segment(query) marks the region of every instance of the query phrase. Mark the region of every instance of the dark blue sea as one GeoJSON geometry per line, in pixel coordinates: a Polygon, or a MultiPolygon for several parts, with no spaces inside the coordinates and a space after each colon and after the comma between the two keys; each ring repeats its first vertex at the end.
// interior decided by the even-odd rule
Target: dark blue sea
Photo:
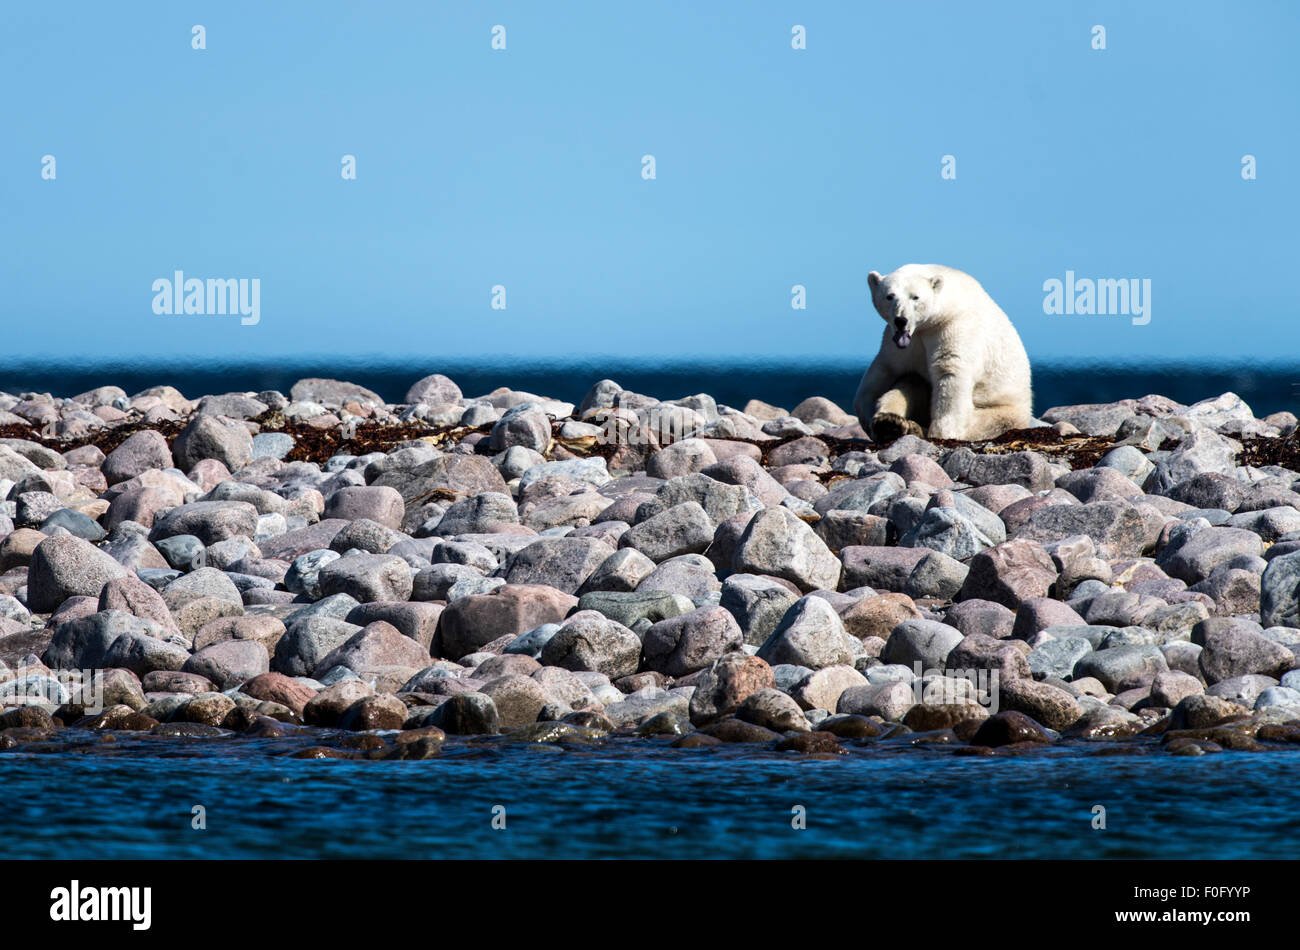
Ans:
{"type": "Polygon", "coordinates": [[[1189,758],[1109,743],[1086,743],[990,757],[957,756],[951,748],[926,749],[883,742],[831,760],[731,746],[677,751],[652,740],[619,740],[588,748],[498,743],[460,745],[424,761],[308,760],[284,757],[284,739],[140,737],[123,739],[120,751],[0,754],[0,835],[7,857],[109,859],[142,858],[707,858],[1138,858],[1204,859],[1293,857],[1300,828],[1300,751],[1228,752],[1189,758]],[[205,809],[206,829],[192,828],[195,805],[205,809]],[[1093,828],[1097,805],[1105,808],[1105,829],[1093,828]],[[806,828],[793,827],[802,807],[806,828]]]}
{"type": "MultiPolygon", "coordinates": [[[[0,362],[0,392],[46,392],[68,397],[101,385],[116,384],[131,394],[159,384],[173,385],[190,398],[218,392],[278,390],[287,394],[295,380],[314,376],[345,379],[366,386],[391,402],[400,402],[413,381],[436,371],[452,377],[467,396],[478,396],[502,386],[577,403],[600,378],[613,378],[626,389],[667,400],[705,391],[721,403],[740,408],[752,397],[789,409],[809,395],[827,396],[848,410],[866,364],[862,361],[814,362],[732,360],[717,363],[651,362],[497,363],[369,361],[344,359],[238,363],[66,364],[43,362],[0,362]]],[[[1244,398],[1258,417],[1282,410],[1300,411],[1300,363],[1138,365],[1034,363],[1035,412],[1059,405],[1108,402],[1158,393],[1188,404],[1230,391],[1244,398]]]]}

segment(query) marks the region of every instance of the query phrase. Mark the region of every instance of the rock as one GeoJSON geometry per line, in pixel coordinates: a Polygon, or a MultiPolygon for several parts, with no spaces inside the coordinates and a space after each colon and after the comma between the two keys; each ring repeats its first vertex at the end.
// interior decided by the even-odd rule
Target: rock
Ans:
{"type": "Polygon", "coordinates": [[[784,693],[773,688],[764,688],[753,693],[744,700],[736,711],[736,718],[779,732],[784,732],[788,730],[809,731],[810,728],[803,712],[795,701],[784,693]]]}
{"type": "Polygon", "coordinates": [[[944,622],[958,629],[964,636],[979,634],[996,639],[1008,639],[1012,635],[1016,614],[1000,604],[990,601],[971,599],[955,604],[947,610],[944,616],[944,622]]]}
{"type": "Polygon", "coordinates": [[[814,670],[835,665],[851,665],[861,647],[847,632],[835,609],[823,598],[807,595],[789,608],[771,635],[758,650],[757,656],[771,665],[786,663],[807,667],[814,670]]]}
{"type": "Polygon", "coordinates": [[[427,652],[433,647],[439,621],[445,605],[434,603],[412,602],[372,602],[354,607],[346,616],[347,622],[364,627],[376,621],[383,621],[390,624],[404,636],[415,642],[427,652]]]}
{"type": "Polygon", "coordinates": [[[272,651],[286,631],[284,623],[274,616],[267,615],[224,616],[200,627],[193,638],[193,649],[199,650],[216,643],[232,639],[257,640],[272,651]]]}
{"type": "Polygon", "coordinates": [[[391,695],[369,695],[361,698],[348,707],[339,720],[340,728],[351,731],[388,730],[401,730],[408,716],[407,708],[401,700],[391,695]]]}
{"type": "Polygon", "coordinates": [[[139,475],[151,469],[169,469],[173,462],[172,453],[165,438],[155,430],[144,430],[133,434],[107,455],[100,468],[108,484],[113,485],[139,475]]]}
{"type": "Polygon", "coordinates": [[[168,636],[180,636],[180,632],[163,599],[154,589],[134,575],[127,574],[107,582],[100,592],[98,606],[100,610],[121,610],[157,623],[168,636]]]}
{"type": "Polygon", "coordinates": [[[518,510],[510,496],[499,492],[486,491],[471,497],[454,502],[440,518],[434,532],[439,537],[451,537],[463,534],[482,533],[492,530],[495,525],[519,524],[518,510]]]}
{"type": "Polygon", "coordinates": [[[1214,472],[1203,472],[1173,486],[1167,491],[1167,497],[1199,509],[1224,509],[1231,512],[1239,508],[1244,496],[1243,485],[1230,475],[1214,472]]]}
{"type": "Polygon", "coordinates": [[[36,612],[52,612],[73,595],[97,597],[109,581],[126,576],[126,570],[109,556],[85,540],[69,535],[60,535],[47,538],[35,547],[28,570],[27,595],[29,607],[36,612]]]}
{"type": "Polygon", "coordinates": [[[969,567],[948,554],[933,549],[916,563],[903,586],[903,592],[913,598],[928,597],[944,600],[951,600],[958,594],[969,573],[969,567]]]}
{"type": "Polygon", "coordinates": [[[709,446],[703,440],[694,438],[684,438],[653,453],[647,461],[645,468],[647,474],[653,477],[668,479],[700,471],[716,463],[718,459],[709,446]]]}
{"type": "Polygon", "coordinates": [[[543,624],[561,622],[578,603],[577,599],[556,589],[540,585],[513,585],[507,584],[490,593],[464,597],[448,605],[441,618],[437,640],[439,655],[456,660],[476,651],[488,643],[502,636],[514,637],[543,624]]]}
{"type": "Polygon", "coordinates": [[[738,455],[720,461],[703,469],[701,474],[716,481],[745,488],[764,505],[779,505],[787,495],[787,491],[762,466],[758,461],[743,455],[738,455]]]}
{"type": "Polygon", "coordinates": [[[371,688],[358,679],[344,679],[319,691],[314,697],[305,704],[303,711],[303,719],[307,724],[324,727],[333,727],[337,725],[345,713],[354,703],[372,694],[371,688]]]}
{"type": "Polygon", "coordinates": [[[1157,674],[1151,684],[1151,701],[1154,706],[1172,709],[1188,696],[1199,695],[1204,692],[1204,686],[1196,677],[1181,671],[1172,669],[1157,674]]]}
{"type": "Polygon", "coordinates": [[[1013,610],[1017,609],[1022,601],[1032,598],[1047,596],[1057,576],[1055,566],[1040,543],[1026,539],[1015,539],[985,550],[970,559],[970,571],[957,597],[958,601],[976,598],[997,602],[1013,610]]]}
{"type": "Polygon", "coordinates": [[[1251,674],[1257,674],[1279,678],[1295,666],[1297,662],[1296,655],[1284,646],[1250,630],[1230,627],[1212,632],[1205,636],[1199,659],[1200,668],[1207,681],[1211,683],[1251,674]]]}
{"type": "Polygon", "coordinates": [[[685,717],[688,712],[688,698],[683,690],[666,690],[651,686],[628,695],[625,700],[608,704],[605,708],[605,714],[616,727],[635,727],[643,725],[658,716],[666,715],[685,717]]]}
{"type": "Polygon", "coordinates": [[[776,579],[747,573],[737,573],[729,576],[723,583],[720,606],[730,612],[740,627],[746,644],[760,646],[771,635],[789,607],[798,600],[798,595],[776,579]]]}
{"type": "Polygon", "coordinates": [[[841,570],[840,562],[821,539],[796,515],[786,508],[769,508],[755,515],[742,534],[733,557],[732,567],[736,572],[772,575],[789,580],[805,592],[817,589],[834,589],[838,587],[841,570]]]}
{"type": "Polygon", "coordinates": [[[1081,717],[1082,711],[1075,697],[1063,689],[1028,678],[1003,678],[1000,683],[998,701],[1003,709],[1023,713],[1038,723],[1058,731],[1069,728],[1081,717]]]}
{"type": "Polygon", "coordinates": [[[1062,624],[1085,625],[1084,619],[1067,604],[1045,597],[1023,600],[1017,610],[1011,634],[1013,638],[1029,641],[1038,633],[1054,625],[1062,624]]]}
{"type": "Polygon", "coordinates": [[[1261,578],[1260,609],[1261,622],[1265,626],[1277,626],[1300,627],[1300,550],[1275,557],[1270,561],[1261,578]]]}
{"type": "Polygon", "coordinates": [[[1297,715],[1293,718],[1300,718],[1300,690],[1281,686],[1271,686],[1260,692],[1254,707],[1256,711],[1272,708],[1280,708],[1290,710],[1297,715]]]}
{"type": "Polygon", "coordinates": [[[277,672],[266,672],[249,679],[240,686],[241,692],[256,699],[277,703],[286,707],[301,716],[305,705],[316,695],[316,691],[301,681],[277,672]]]}
{"type": "Polygon", "coordinates": [[[978,455],[969,449],[964,447],[953,450],[941,462],[944,471],[954,480],[976,486],[1013,484],[1022,486],[1033,492],[1045,491],[1052,488],[1055,480],[1050,466],[1044,457],[1032,452],[1022,452],[994,455],[978,455]]]}
{"type": "Polygon", "coordinates": [[[435,373],[420,379],[409,388],[403,400],[408,404],[424,403],[429,405],[460,404],[463,398],[460,388],[448,377],[435,373]]]}
{"type": "Polygon", "coordinates": [[[615,549],[596,538],[548,537],[533,542],[511,555],[505,567],[503,575],[508,583],[514,585],[545,585],[573,595],[615,549]]]}
{"type": "Polygon", "coordinates": [[[253,440],[248,428],[241,422],[207,414],[201,414],[194,417],[177,436],[172,447],[172,453],[177,468],[188,472],[203,459],[216,459],[232,472],[244,467],[252,460],[253,440]]]}
{"type": "Polygon", "coordinates": [[[1100,681],[1110,692],[1117,694],[1126,690],[1149,686],[1157,674],[1167,670],[1168,666],[1159,648],[1151,645],[1115,646],[1085,654],[1076,664],[1073,672],[1074,678],[1093,677],[1100,681]]]}
{"type": "Polygon", "coordinates": [[[629,628],[636,627],[639,621],[648,621],[650,624],[691,611],[696,607],[690,599],[682,595],[658,590],[639,590],[632,592],[594,592],[583,595],[576,604],[579,611],[594,610],[629,628]]]}
{"type": "Polygon", "coordinates": [[[393,487],[400,492],[409,511],[416,511],[429,499],[448,494],[464,497],[488,492],[509,495],[509,491],[500,473],[490,460],[484,456],[448,453],[421,464],[412,469],[398,469],[385,472],[373,481],[370,485],[393,487]]]}
{"type": "Polygon", "coordinates": [[[563,624],[558,632],[542,647],[541,662],[548,666],[558,666],[571,671],[589,671],[602,673],[611,679],[636,672],[640,660],[641,642],[631,630],[595,611],[580,611],[563,624]]]}
{"type": "Polygon", "coordinates": [[[265,646],[256,640],[237,640],[233,639],[214,644],[198,651],[186,659],[180,671],[205,677],[223,690],[237,686],[255,677],[269,672],[270,657],[265,646]]]}
{"type": "Polygon", "coordinates": [[[1225,719],[1246,714],[1249,710],[1246,707],[1222,698],[1198,694],[1193,694],[1185,697],[1176,704],[1171,713],[1169,724],[1169,730],[1194,729],[1202,729],[1215,726],[1225,719]]]}
{"type": "Polygon", "coordinates": [[[961,632],[950,626],[932,620],[918,619],[902,621],[891,633],[881,654],[881,661],[890,664],[901,664],[910,668],[919,663],[923,669],[943,670],[949,653],[964,639],[961,632]]]}
{"type": "Polygon", "coordinates": [[[696,502],[690,501],[672,507],[632,527],[620,537],[619,546],[623,548],[634,548],[656,562],[688,553],[702,553],[713,540],[715,527],[707,512],[696,502]]]}
{"type": "Polygon", "coordinates": [[[515,446],[521,446],[543,454],[551,444],[552,430],[550,417],[542,407],[529,403],[524,403],[510,408],[494,423],[489,439],[489,447],[497,453],[515,446]]]}
{"type": "Polygon", "coordinates": [[[312,674],[321,660],[333,650],[360,630],[357,626],[341,620],[324,617],[307,617],[290,624],[287,631],[276,643],[270,665],[273,670],[289,676],[306,676],[312,674]]]}
{"type": "Polygon", "coordinates": [[[1264,549],[1259,535],[1241,529],[1211,527],[1202,519],[1194,519],[1179,524],[1170,531],[1168,542],[1156,559],[1156,564],[1170,576],[1181,580],[1190,585],[1208,578],[1214,568],[1240,555],[1259,556],[1264,549]]]}
{"type": "Polygon", "coordinates": [[[1154,465],[1137,447],[1130,445],[1120,445],[1103,456],[1097,463],[1098,468],[1108,468],[1117,471],[1138,485],[1142,484],[1154,469],[1154,465]]]}
{"type": "Polygon", "coordinates": [[[236,704],[231,698],[221,693],[203,693],[195,696],[183,703],[175,713],[175,721],[218,727],[230,713],[235,710],[236,704]]]}
{"type": "Polygon", "coordinates": [[[861,640],[874,637],[883,640],[888,639],[892,630],[905,620],[922,619],[922,615],[908,595],[896,593],[889,593],[863,597],[840,614],[847,631],[853,636],[861,640]]]}
{"type": "Polygon", "coordinates": [[[408,601],[413,591],[413,577],[409,565],[400,557],[383,554],[353,553],[327,564],[319,571],[318,582],[322,595],[326,597],[338,594],[347,594],[362,603],[381,601],[408,601]]]}
{"type": "Polygon", "coordinates": [[[919,521],[899,539],[899,546],[925,548],[945,554],[954,559],[966,559],[994,545],[995,541],[985,534],[973,520],[954,507],[931,507],[926,510],[919,521]]]}
{"type": "Polygon", "coordinates": [[[903,592],[912,572],[920,561],[928,556],[930,550],[922,548],[878,547],[868,546],[850,546],[841,550],[840,555],[843,562],[844,588],[868,587],[886,591],[903,592]]]}
{"type": "Polygon", "coordinates": [[[352,521],[363,519],[370,520],[396,531],[401,529],[405,512],[405,504],[401,494],[391,486],[349,486],[341,488],[328,497],[323,514],[324,518],[352,521]]]}
{"type": "Polygon", "coordinates": [[[704,473],[693,473],[666,480],[656,493],[655,499],[642,506],[645,513],[637,516],[639,520],[683,504],[696,503],[705,512],[713,527],[738,514],[753,513],[763,509],[763,502],[747,487],[711,477],[704,473]]]}
{"type": "Polygon", "coordinates": [[[1036,677],[1052,676],[1069,680],[1074,674],[1074,670],[1079,660],[1094,650],[1088,638],[1075,636],[1067,636],[1045,642],[1034,648],[1026,658],[1031,672],[1036,677]]]}
{"type": "Polygon", "coordinates": [[[725,654],[717,660],[695,680],[695,689],[689,701],[689,713],[691,722],[697,725],[707,724],[717,718],[734,713],[743,701],[755,692],[775,685],[771,666],[759,657],[734,652],[725,654]]]}
{"type": "Polygon", "coordinates": [[[916,704],[916,696],[911,684],[897,681],[888,683],[871,683],[846,689],[840,695],[835,712],[846,715],[875,716],[893,722],[900,722],[916,704]]]}
{"type": "Polygon", "coordinates": [[[289,397],[292,402],[311,402],[330,408],[340,407],[350,402],[365,404],[382,405],[384,400],[371,390],[352,382],[321,378],[305,378],[295,382],[290,391],[289,397]]]}
{"type": "Polygon", "coordinates": [[[656,569],[654,562],[639,551],[629,548],[623,548],[607,558],[601,564],[588,578],[579,590],[580,595],[598,591],[631,592],[656,569]]]}
{"type": "Polygon", "coordinates": [[[1117,556],[1140,556],[1146,547],[1147,531],[1141,514],[1137,508],[1125,501],[1105,500],[1078,505],[1051,505],[1034,510],[1023,525],[1013,533],[1015,537],[1046,543],[1076,535],[1085,535],[1117,556]]]}
{"type": "Polygon", "coordinates": [[[491,700],[496,708],[501,729],[517,729],[537,721],[538,715],[549,700],[544,688],[532,678],[515,674],[508,674],[489,681],[480,688],[481,692],[491,700]]]}
{"type": "Polygon", "coordinates": [[[242,605],[242,598],[239,590],[225,572],[212,567],[204,567],[183,575],[167,585],[164,592],[188,592],[198,595],[227,601],[233,604],[242,605]]]}
{"type": "Polygon", "coordinates": [[[114,639],[103,655],[102,666],[129,670],[141,677],[155,670],[180,670],[190,656],[185,648],[154,635],[162,632],[157,626],[143,620],[143,629],[127,629],[114,639]]]}
{"type": "Polygon", "coordinates": [[[710,666],[724,653],[740,650],[744,641],[741,629],[730,612],[722,606],[706,606],[653,624],[645,633],[642,641],[644,667],[674,677],[681,677],[710,666]]]}
{"type": "Polygon", "coordinates": [[[1157,461],[1155,469],[1148,477],[1143,486],[1148,493],[1166,494],[1175,486],[1205,472],[1232,473],[1235,463],[1234,442],[1203,426],[1197,426],[1183,438],[1175,449],[1157,461]]]}
{"type": "MultiPolygon", "coordinates": [[[[211,545],[235,537],[252,537],[257,533],[258,511],[252,504],[240,501],[197,501],[173,508],[160,518],[156,518],[148,538],[154,542],[180,535],[193,535],[205,545],[211,545]]],[[[263,556],[270,557],[275,556],[264,549],[263,556]]]]}
{"type": "Polygon", "coordinates": [[[500,730],[500,719],[493,700],[485,694],[475,691],[467,691],[452,695],[435,710],[431,724],[436,725],[449,734],[464,735],[497,734],[500,730]]]}
{"type": "Polygon", "coordinates": [[[847,689],[868,684],[867,679],[850,665],[833,665],[813,672],[802,680],[798,684],[791,692],[792,697],[803,709],[821,709],[832,711],[836,709],[841,695],[847,689]]]}
{"type": "Polygon", "coordinates": [[[998,747],[1022,742],[1051,743],[1051,738],[1039,724],[1022,712],[1008,710],[996,713],[988,717],[970,739],[970,743],[977,746],[998,747]]]}
{"type": "Polygon", "coordinates": [[[388,670],[396,668],[424,668],[430,664],[431,656],[425,648],[383,620],[375,620],[332,650],[318,662],[313,675],[319,678],[337,666],[347,667],[364,680],[368,680],[388,670]]]}
{"type": "Polygon", "coordinates": [[[854,545],[881,546],[886,545],[889,523],[885,518],[862,511],[831,510],[825,513],[814,527],[815,533],[824,540],[832,552],[854,545]]]}
{"type": "Polygon", "coordinates": [[[1014,643],[977,633],[965,636],[944,658],[945,668],[950,672],[957,670],[967,671],[996,670],[1004,686],[1012,679],[1029,679],[1032,675],[1025,655],[1014,643]]]}

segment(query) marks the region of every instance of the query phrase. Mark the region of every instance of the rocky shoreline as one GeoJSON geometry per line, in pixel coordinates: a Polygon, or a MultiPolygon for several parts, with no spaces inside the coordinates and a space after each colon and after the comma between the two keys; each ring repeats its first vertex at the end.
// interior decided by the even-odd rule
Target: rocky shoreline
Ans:
{"type": "Polygon", "coordinates": [[[1040,426],[974,445],[906,437],[877,446],[834,401],[813,395],[788,411],[753,400],[738,410],[700,394],[664,402],[600,380],[579,405],[504,388],[472,399],[438,373],[415,382],[400,405],[343,380],[301,379],[289,392],[229,393],[190,399],[166,385],[131,396],[110,385],[66,399],[33,393],[0,396],[0,752],[83,750],[132,737],[279,739],[295,757],[431,758],[455,742],[520,741],[584,746],[637,737],[686,749],[742,742],[754,749],[834,756],[885,741],[984,755],[1101,741],[1177,754],[1295,748],[1300,741],[1300,433],[1290,412],[1258,418],[1231,392],[1187,407],[1160,396],[1043,411],[1040,426]]]}

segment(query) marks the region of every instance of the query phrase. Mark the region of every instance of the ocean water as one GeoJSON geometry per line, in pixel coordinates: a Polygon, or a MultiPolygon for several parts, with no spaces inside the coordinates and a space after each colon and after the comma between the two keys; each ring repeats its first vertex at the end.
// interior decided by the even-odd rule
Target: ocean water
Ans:
{"type": "MultiPolygon", "coordinates": [[[[466,396],[478,396],[503,385],[577,403],[600,378],[613,378],[625,388],[666,400],[705,391],[719,402],[739,408],[751,397],[790,409],[809,395],[823,395],[849,409],[866,362],[859,360],[814,363],[735,360],[720,363],[580,362],[557,364],[525,363],[450,363],[383,360],[360,361],[346,358],[278,362],[97,365],[38,362],[0,362],[0,392],[46,392],[67,397],[107,383],[120,386],[129,394],[160,384],[173,385],[192,398],[211,393],[276,389],[287,394],[296,379],[313,376],[347,379],[365,386],[392,402],[400,402],[412,382],[435,371],[455,379],[466,396]]],[[[1106,402],[1158,393],[1187,404],[1233,391],[1246,400],[1258,417],[1284,410],[1300,413],[1300,364],[1219,365],[1170,363],[1150,365],[1036,363],[1033,368],[1036,412],[1058,405],[1106,402]]]]}
{"type": "Polygon", "coordinates": [[[949,748],[924,749],[883,741],[831,760],[736,747],[676,751],[652,740],[612,740],[608,745],[577,749],[551,745],[463,744],[425,761],[301,760],[282,756],[284,739],[138,737],[113,753],[0,754],[0,785],[6,794],[0,822],[7,857],[100,859],[153,858],[534,858],[1131,858],[1202,859],[1293,857],[1300,824],[1299,750],[1221,753],[1189,758],[1113,743],[1086,743],[994,757],[958,756],[949,748]],[[206,829],[191,828],[194,805],[205,808],[206,829]],[[1105,807],[1106,829],[1093,829],[1095,805],[1105,807]],[[806,828],[793,828],[797,807],[804,809],[806,828]],[[504,806],[504,830],[492,825],[504,806]]]}

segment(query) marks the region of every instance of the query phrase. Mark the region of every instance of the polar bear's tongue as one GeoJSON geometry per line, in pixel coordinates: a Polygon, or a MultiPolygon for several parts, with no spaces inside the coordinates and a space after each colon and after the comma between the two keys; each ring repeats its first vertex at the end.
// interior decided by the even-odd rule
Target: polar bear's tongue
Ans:
{"type": "Polygon", "coordinates": [[[911,338],[911,333],[905,329],[901,329],[896,332],[893,338],[896,345],[900,348],[905,348],[909,345],[911,338]]]}

